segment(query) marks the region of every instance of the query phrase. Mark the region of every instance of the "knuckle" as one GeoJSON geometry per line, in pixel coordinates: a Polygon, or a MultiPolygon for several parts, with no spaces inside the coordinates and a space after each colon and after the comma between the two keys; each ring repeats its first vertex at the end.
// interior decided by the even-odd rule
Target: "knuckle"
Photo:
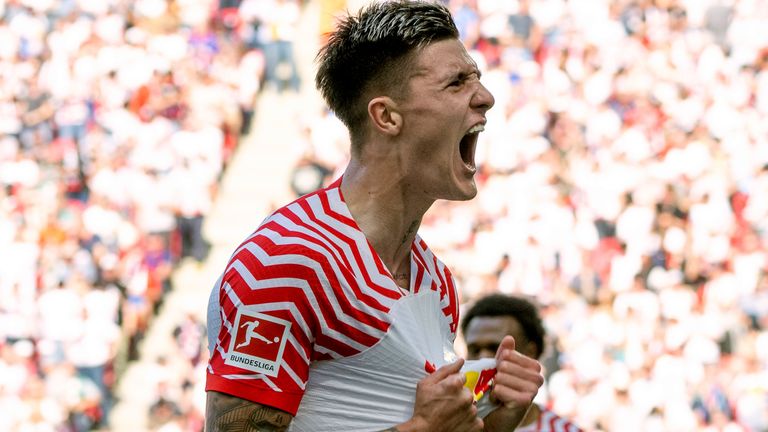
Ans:
{"type": "Polygon", "coordinates": [[[473,396],[472,392],[468,389],[464,388],[461,393],[460,398],[461,402],[466,405],[472,405],[474,400],[473,401],[473,396]]]}
{"type": "Polygon", "coordinates": [[[454,381],[454,386],[459,389],[464,388],[464,387],[466,380],[465,376],[463,375],[457,375],[455,380],[454,381]]]}

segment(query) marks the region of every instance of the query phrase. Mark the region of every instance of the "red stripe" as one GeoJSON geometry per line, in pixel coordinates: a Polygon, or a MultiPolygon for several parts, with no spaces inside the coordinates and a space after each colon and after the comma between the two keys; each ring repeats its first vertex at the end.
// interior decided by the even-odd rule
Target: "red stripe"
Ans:
{"type": "MultiPolygon", "coordinates": [[[[314,227],[306,224],[298,214],[288,211],[282,214],[294,223],[307,229],[315,233],[317,237],[295,231],[281,225],[277,221],[270,222],[269,228],[280,233],[284,237],[294,237],[303,239],[320,247],[336,258],[341,274],[355,293],[356,298],[369,307],[386,313],[390,310],[374,298],[369,295],[362,292],[346,255],[336,243],[320,232],[314,227]],[[321,241],[317,236],[327,241],[325,242],[321,241]],[[335,248],[337,253],[329,248],[335,248]],[[344,261],[339,263],[339,258],[344,261]]],[[[351,249],[356,250],[352,244],[351,249]]],[[[368,284],[371,286],[372,282],[368,284]]]]}
{"type": "MultiPolygon", "coordinates": [[[[411,249],[412,256],[415,261],[417,265],[417,274],[415,280],[415,293],[419,291],[422,283],[424,283],[424,277],[428,270],[421,252],[415,243],[411,249]]],[[[419,245],[424,242],[420,241],[419,245]]]]}
{"type": "Polygon", "coordinates": [[[432,261],[434,273],[438,277],[440,284],[440,297],[442,301],[444,297],[447,293],[446,292],[447,285],[444,276],[441,272],[439,267],[437,258],[433,254],[432,261]]]}
{"type": "Polygon", "coordinates": [[[415,278],[414,287],[414,294],[419,292],[422,282],[423,284],[424,273],[425,273],[423,265],[419,262],[417,262],[417,273],[415,278]]]}
{"type": "Polygon", "coordinates": [[[298,409],[302,395],[301,391],[291,392],[276,392],[270,388],[263,382],[259,380],[239,380],[222,378],[217,370],[216,374],[207,373],[206,386],[206,391],[214,390],[224,393],[235,395],[240,398],[261,404],[274,407],[295,415],[298,409]]]}
{"type": "Polygon", "coordinates": [[[316,351],[315,350],[312,360],[313,361],[333,360],[334,358],[331,356],[327,354],[316,351]]]}
{"type": "MultiPolygon", "coordinates": [[[[397,289],[397,285],[378,254],[373,248],[366,238],[366,243],[369,253],[373,257],[377,272],[381,276],[386,277],[392,281],[392,287],[382,287],[390,292],[381,294],[392,295],[394,300],[403,296],[403,295],[399,289],[397,289]]],[[[358,224],[352,219],[335,211],[330,207],[330,203],[326,194],[324,194],[319,196],[324,210],[328,216],[341,221],[356,230],[362,232],[358,224]]],[[[339,195],[343,202],[343,196],[340,189],[338,189],[339,195]]],[[[366,271],[373,272],[370,268],[366,266],[366,271]]],[[[356,246],[353,250],[357,251],[356,246]]]]}
{"type": "MultiPolygon", "coordinates": [[[[318,316],[313,313],[309,300],[302,289],[288,286],[283,287],[265,288],[253,292],[234,267],[227,273],[227,281],[244,304],[261,303],[292,302],[312,333],[307,337],[298,325],[293,326],[291,331],[298,342],[303,345],[309,347],[314,342],[310,338],[319,331],[318,316]]],[[[265,313],[293,322],[297,322],[290,310],[282,309],[265,310],[265,313]]],[[[231,314],[232,322],[236,313],[235,305],[227,298],[226,304],[232,308],[231,314]]],[[[228,316],[231,311],[227,310],[228,316]]]]}
{"type": "MultiPolygon", "coordinates": [[[[444,269],[445,273],[445,278],[447,282],[447,286],[449,298],[449,304],[448,306],[450,315],[446,314],[446,315],[451,317],[451,330],[454,334],[456,332],[459,321],[459,308],[458,293],[456,288],[453,282],[453,278],[449,270],[445,267],[444,269]]],[[[445,308],[444,311],[445,314],[445,308]]]]}
{"type": "MultiPolygon", "coordinates": [[[[303,382],[305,385],[308,378],[309,368],[309,363],[305,362],[301,354],[292,343],[287,342],[283,354],[283,361],[287,362],[290,367],[303,382]]],[[[311,363],[312,356],[311,352],[307,353],[305,351],[305,356],[311,363]]],[[[285,377],[285,381],[294,383],[294,379],[289,376],[285,377]]],[[[282,384],[283,379],[279,380],[282,384]]],[[[291,334],[294,333],[292,328],[291,334]]]]}
{"type": "MultiPolygon", "coordinates": [[[[359,227],[356,221],[352,218],[329,209],[329,215],[332,215],[336,219],[345,224],[348,225],[358,231],[362,231],[359,227]]],[[[345,202],[340,186],[341,186],[341,178],[339,178],[326,188],[321,195],[327,197],[329,191],[336,189],[342,202],[345,202]]]]}
{"type": "Polygon", "coordinates": [[[552,431],[556,431],[555,426],[556,428],[556,423],[557,417],[555,416],[550,417],[549,426],[552,431]]]}
{"type": "MultiPolygon", "coordinates": [[[[266,267],[257,259],[250,254],[241,254],[240,258],[252,274],[262,274],[269,278],[273,275],[277,276],[288,275],[305,280],[314,294],[322,311],[326,326],[339,332],[361,344],[369,347],[375,344],[379,339],[352,325],[340,321],[327,296],[333,294],[342,311],[356,321],[364,323],[385,332],[389,324],[368,315],[354,308],[340,290],[338,281],[322,255],[302,247],[301,254],[319,265],[333,290],[329,292],[324,289],[324,283],[314,269],[300,264],[274,264],[266,267]]],[[[251,291],[248,301],[240,294],[242,301],[247,304],[252,303],[264,303],[286,300],[285,291],[276,293],[274,288],[265,290],[251,291]]],[[[277,246],[266,237],[262,237],[263,241],[272,256],[278,256],[297,253],[296,245],[286,246],[277,246]]],[[[306,302],[310,304],[303,291],[299,290],[306,302]]],[[[237,292],[243,293],[245,290],[236,289],[237,292]]]]}
{"type": "MultiPolygon", "coordinates": [[[[384,290],[382,293],[394,299],[398,299],[403,295],[386,267],[378,254],[367,239],[357,223],[353,220],[349,219],[352,223],[348,225],[361,234],[370,253],[374,260],[378,274],[387,278],[392,282],[389,287],[382,287],[376,284],[375,286],[384,290]]],[[[327,193],[319,196],[324,212],[329,216],[336,218],[337,217],[348,219],[331,208],[330,201],[327,193]]],[[[365,268],[366,273],[364,276],[369,284],[373,284],[368,273],[373,273],[373,270],[368,266],[360,265],[362,260],[356,246],[353,250],[361,268],[365,268]]],[[[339,189],[340,198],[341,193],[339,189]]]]}
{"type": "MultiPolygon", "coordinates": [[[[323,228],[333,233],[348,246],[351,252],[351,257],[356,263],[367,286],[387,297],[395,300],[401,297],[401,293],[393,288],[380,285],[373,281],[370,274],[371,270],[365,263],[359,251],[355,239],[348,236],[334,228],[318,218],[308,201],[302,202],[302,207],[306,213],[310,216],[311,220],[323,228]]],[[[301,222],[293,221],[296,223],[302,225],[316,232],[334,246],[342,257],[347,268],[352,269],[348,259],[350,257],[334,242],[312,227],[301,222]]],[[[322,207],[325,213],[335,218],[337,214],[331,209],[327,194],[318,195],[322,207]]],[[[388,312],[389,309],[383,306],[374,298],[361,292],[360,295],[371,306],[383,311],[388,312]]],[[[350,228],[360,231],[356,224],[350,228]]],[[[365,240],[367,245],[370,247],[369,243],[365,240]]],[[[374,256],[377,256],[375,252],[372,252],[374,256]]],[[[384,275],[389,279],[389,275],[384,275]]]]}
{"type": "MultiPolygon", "coordinates": [[[[319,265],[322,270],[322,276],[328,281],[328,286],[334,294],[342,308],[359,321],[385,332],[389,327],[389,323],[378,318],[359,308],[354,307],[342,287],[338,277],[342,276],[355,293],[359,292],[359,287],[355,278],[346,268],[339,268],[340,272],[335,271],[325,255],[300,244],[278,245],[264,235],[261,246],[269,256],[276,256],[288,254],[298,254],[303,256],[319,265]]],[[[290,230],[276,223],[271,222],[269,228],[286,238],[300,238],[317,245],[323,247],[322,242],[311,236],[290,230]]],[[[313,275],[319,285],[311,285],[314,291],[328,292],[323,287],[322,281],[317,279],[317,275],[312,268],[306,267],[313,275]]],[[[368,306],[362,302],[357,302],[358,298],[353,298],[356,304],[368,306]]],[[[259,262],[254,258],[253,262],[259,262]]]]}
{"type": "MultiPolygon", "coordinates": [[[[310,343],[297,324],[291,328],[291,332],[299,343],[305,344],[308,349],[314,345],[324,346],[344,356],[356,355],[359,351],[342,342],[324,334],[321,330],[319,320],[323,320],[328,328],[335,330],[356,341],[370,347],[378,341],[375,337],[362,333],[350,326],[337,320],[332,308],[328,314],[327,299],[313,290],[325,318],[313,314],[317,311],[312,308],[303,289],[291,287],[283,287],[260,289],[256,291],[250,289],[236,270],[232,269],[232,274],[227,276],[228,281],[235,291],[239,293],[240,300],[245,304],[256,303],[268,303],[280,301],[285,301],[289,298],[294,303],[309,327],[315,339],[310,343]],[[295,292],[295,296],[286,295],[289,289],[295,292]],[[357,339],[361,334],[365,336],[366,340],[357,339]],[[357,335],[349,334],[353,328],[357,335]]],[[[231,301],[221,302],[221,307],[226,309],[227,321],[232,325],[237,309],[231,301]]],[[[296,321],[289,311],[279,310],[262,312],[277,316],[280,311],[287,314],[281,317],[295,323],[296,321]]],[[[228,345],[221,344],[226,349],[228,345]]],[[[307,356],[312,358],[312,352],[307,356]]]]}
{"type": "MultiPolygon", "coordinates": [[[[378,274],[392,281],[392,286],[388,287],[384,287],[379,285],[374,285],[377,291],[395,300],[403,296],[403,293],[397,288],[397,284],[379,255],[366,237],[365,243],[376,267],[378,274]]],[[[362,232],[359,225],[353,220],[337,212],[332,209],[326,193],[319,196],[323,209],[328,216],[341,221],[349,221],[348,225],[358,231],[362,232]]],[[[362,265],[360,256],[358,255],[357,246],[351,244],[360,268],[364,268],[367,273],[363,275],[368,284],[373,284],[370,275],[373,271],[370,267],[362,265]]],[[[339,190],[339,196],[341,196],[341,190],[339,190]]]]}

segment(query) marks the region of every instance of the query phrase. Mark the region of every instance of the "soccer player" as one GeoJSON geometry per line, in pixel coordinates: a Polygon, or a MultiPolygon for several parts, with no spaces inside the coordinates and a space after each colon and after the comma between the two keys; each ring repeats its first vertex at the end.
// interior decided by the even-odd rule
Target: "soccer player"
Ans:
{"type": "Polygon", "coordinates": [[[351,140],[351,160],[341,177],[328,187],[309,194],[275,211],[237,248],[211,294],[208,313],[210,361],[207,371],[207,431],[482,431],[506,430],[521,420],[543,382],[538,361],[515,352],[513,339],[502,341],[496,354],[497,372],[491,395],[498,406],[481,419],[471,391],[464,387],[463,360],[454,358],[453,343],[459,322],[457,290],[450,271],[416,234],[425,213],[437,199],[468,200],[476,195],[474,151],[494,98],[480,82],[480,71],[459,40],[457,29],[447,9],[439,3],[398,0],[371,4],[357,15],[344,18],[319,54],[316,85],[335,114],[347,125],[351,140]],[[259,334],[275,344],[247,338],[248,322],[259,321],[259,334]]]}
{"type": "MultiPolygon", "coordinates": [[[[478,359],[486,357],[493,357],[505,337],[513,336],[518,351],[531,358],[539,359],[544,351],[545,343],[545,330],[536,306],[525,298],[494,294],[479,299],[466,313],[462,321],[461,327],[467,347],[467,359],[478,359]]],[[[532,404],[526,416],[515,430],[523,432],[581,432],[580,428],[568,420],[559,416],[552,411],[537,404],[532,404]]]]}

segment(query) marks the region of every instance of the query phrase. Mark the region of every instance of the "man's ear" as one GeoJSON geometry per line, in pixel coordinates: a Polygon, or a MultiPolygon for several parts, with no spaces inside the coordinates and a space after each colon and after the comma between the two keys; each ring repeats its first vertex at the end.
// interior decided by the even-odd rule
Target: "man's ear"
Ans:
{"type": "Polygon", "coordinates": [[[368,106],[368,114],[372,121],[375,128],[380,132],[385,134],[394,136],[400,133],[403,123],[403,119],[401,114],[395,101],[388,97],[384,96],[380,96],[369,101],[368,106]]]}

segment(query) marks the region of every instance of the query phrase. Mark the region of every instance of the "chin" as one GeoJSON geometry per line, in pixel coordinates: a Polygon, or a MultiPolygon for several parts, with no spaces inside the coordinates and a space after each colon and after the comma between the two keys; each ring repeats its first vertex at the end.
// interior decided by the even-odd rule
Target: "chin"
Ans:
{"type": "Polygon", "coordinates": [[[443,199],[454,201],[467,201],[473,199],[477,194],[477,187],[473,178],[470,183],[458,185],[450,194],[443,199]]]}

